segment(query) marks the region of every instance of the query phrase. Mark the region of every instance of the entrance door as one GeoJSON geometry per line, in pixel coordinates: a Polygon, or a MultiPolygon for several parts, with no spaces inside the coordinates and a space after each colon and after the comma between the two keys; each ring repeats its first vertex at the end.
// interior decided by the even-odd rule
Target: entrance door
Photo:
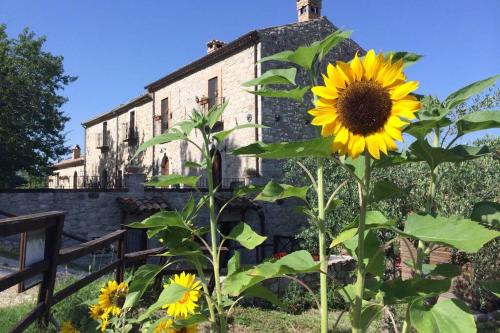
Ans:
{"type": "Polygon", "coordinates": [[[78,185],[78,175],[76,171],[75,170],[73,177],[73,188],[76,189],[77,189],[78,185]]]}
{"type": "Polygon", "coordinates": [[[164,155],[162,160],[161,167],[161,175],[169,175],[169,160],[167,156],[165,155],[164,155]]]}

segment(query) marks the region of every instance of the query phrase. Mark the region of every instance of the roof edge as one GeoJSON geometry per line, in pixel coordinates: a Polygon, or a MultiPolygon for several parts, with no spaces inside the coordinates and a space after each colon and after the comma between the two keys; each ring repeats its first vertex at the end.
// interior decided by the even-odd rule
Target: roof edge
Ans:
{"type": "Polygon", "coordinates": [[[84,127],[92,126],[100,122],[111,118],[117,115],[124,113],[130,108],[142,105],[152,100],[152,97],[147,93],[144,94],[116,107],[110,111],[97,116],[86,121],[81,124],[84,127]]]}
{"type": "Polygon", "coordinates": [[[259,35],[257,30],[254,30],[225,45],[219,49],[165,76],[145,86],[145,88],[151,93],[171,83],[179,80],[205,67],[225,59],[240,50],[251,45],[256,44],[259,40],[259,35]]]}

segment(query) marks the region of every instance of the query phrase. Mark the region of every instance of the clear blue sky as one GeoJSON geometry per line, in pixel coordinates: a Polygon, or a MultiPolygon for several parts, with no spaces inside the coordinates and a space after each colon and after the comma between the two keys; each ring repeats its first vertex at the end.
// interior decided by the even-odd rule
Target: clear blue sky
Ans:
{"type": "MultiPolygon", "coordinates": [[[[80,77],[63,92],[70,100],[62,108],[72,118],[67,127],[68,144],[83,143],[83,130],[80,124],[87,119],[104,112],[142,93],[145,85],[204,55],[206,42],[214,38],[230,41],[254,29],[296,22],[295,0],[193,0],[189,1],[131,0],[82,0],[78,1],[58,0],[1,0],[0,5],[0,23],[7,24],[9,36],[17,35],[24,27],[28,27],[36,33],[47,37],[46,49],[55,54],[64,56],[65,69],[68,73],[80,77]]],[[[359,0],[355,1],[323,0],[323,14],[339,27],[354,30],[353,37],[364,49],[413,51],[425,55],[424,59],[407,72],[408,76],[421,82],[420,93],[431,93],[442,97],[471,82],[500,73],[500,0],[406,0],[359,0]]]]}

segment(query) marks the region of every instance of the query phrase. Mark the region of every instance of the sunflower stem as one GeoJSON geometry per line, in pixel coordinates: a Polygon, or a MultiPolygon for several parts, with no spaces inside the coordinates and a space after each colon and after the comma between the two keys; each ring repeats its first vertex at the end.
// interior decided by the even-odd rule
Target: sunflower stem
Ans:
{"type": "Polygon", "coordinates": [[[358,230],[357,264],[356,273],[357,277],[355,285],[355,295],[353,317],[353,327],[352,332],[357,333],[362,332],[361,321],[361,314],[366,271],[364,263],[364,240],[367,204],[368,189],[370,184],[371,166],[371,157],[366,149],[364,158],[365,162],[364,179],[363,177],[364,186],[359,186],[360,196],[360,214],[358,230]]]}
{"type": "Polygon", "coordinates": [[[327,252],[325,232],[325,209],[324,186],[324,167],[322,159],[318,159],[317,176],[317,186],[318,206],[319,246],[320,272],[320,297],[321,311],[320,309],[321,317],[321,333],[327,333],[328,329],[328,315],[327,292],[327,281],[328,267],[327,252]]]}
{"type": "Polygon", "coordinates": [[[221,286],[220,281],[220,266],[219,261],[220,257],[218,252],[217,235],[217,221],[215,211],[215,202],[214,195],[215,197],[212,169],[212,159],[210,151],[210,140],[204,132],[203,135],[204,143],[205,147],[206,165],[207,180],[208,186],[209,206],[210,228],[211,243],[213,262],[213,269],[215,284],[215,292],[217,301],[218,317],[219,333],[227,333],[227,324],[224,311],[221,286]]]}

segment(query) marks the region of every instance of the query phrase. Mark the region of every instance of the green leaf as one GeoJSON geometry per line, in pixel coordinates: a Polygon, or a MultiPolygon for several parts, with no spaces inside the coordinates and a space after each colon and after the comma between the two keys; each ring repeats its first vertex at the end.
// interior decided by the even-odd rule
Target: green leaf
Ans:
{"type": "Polygon", "coordinates": [[[442,264],[430,265],[430,269],[427,270],[426,274],[437,276],[442,276],[448,278],[450,278],[458,276],[461,274],[461,267],[450,263],[440,263],[442,264]]]}
{"type": "Polygon", "coordinates": [[[345,158],[346,157],[341,157],[341,161],[343,161],[345,165],[351,169],[354,173],[358,179],[362,180],[364,178],[365,172],[365,157],[366,156],[362,155],[353,160],[351,157],[345,158]]]}
{"type": "Polygon", "coordinates": [[[191,215],[195,206],[194,197],[191,195],[187,203],[182,212],[182,215],[184,219],[188,219],[191,215]]]}
{"type": "Polygon", "coordinates": [[[286,198],[295,197],[307,202],[307,192],[308,188],[307,186],[301,187],[296,187],[291,185],[285,184],[278,184],[272,179],[263,189],[257,196],[254,200],[269,202],[275,202],[286,198]]]}
{"type": "Polygon", "coordinates": [[[171,142],[185,139],[187,137],[182,132],[174,131],[169,131],[169,132],[156,136],[140,145],[131,159],[135,159],[137,156],[148,148],[158,144],[162,144],[171,142]]]}
{"type": "Polygon", "coordinates": [[[319,270],[319,263],[315,262],[309,252],[305,251],[296,251],[274,262],[265,262],[247,270],[238,272],[229,276],[223,281],[222,288],[224,293],[228,295],[237,297],[244,291],[254,285],[264,280],[274,278],[281,277],[287,274],[292,274],[316,272],[319,270]]]}
{"type": "Polygon", "coordinates": [[[205,315],[201,314],[197,313],[199,314],[193,314],[188,317],[189,318],[183,319],[176,319],[173,326],[178,330],[182,329],[182,328],[191,326],[195,326],[201,323],[209,321],[208,320],[208,319],[205,315]]]}
{"type": "Polygon", "coordinates": [[[485,146],[481,147],[477,147],[461,145],[458,145],[450,149],[446,149],[439,147],[431,147],[426,140],[416,140],[410,147],[410,151],[419,159],[426,161],[430,168],[434,170],[439,164],[447,162],[460,162],[481,157],[490,153],[489,149],[485,146]]]}
{"type": "Polygon", "coordinates": [[[178,174],[169,174],[171,175],[159,176],[153,177],[151,182],[146,183],[146,185],[156,187],[166,187],[172,185],[178,185],[183,184],[191,187],[195,187],[198,181],[201,176],[185,176],[178,174]]]}
{"type": "MultiPolygon", "coordinates": [[[[366,230],[381,228],[386,228],[394,230],[395,221],[387,219],[381,212],[377,211],[367,211],[366,214],[365,226],[366,230]]],[[[354,222],[349,224],[343,228],[342,232],[332,241],[330,247],[333,247],[350,240],[357,234],[357,230],[359,223],[359,216],[354,222]]]]}
{"type": "Polygon", "coordinates": [[[204,167],[200,164],[196,162],[192,161],[185,161],[184,163],[184,167],[189,168],[197,169],[198,168],[202,168],[204,167]]]}
{"type": "Polygon", "coordinates": [[[402,51],[388,51],[383,53],[385,59],[389,59],[389,58],[392,54],[392,63],[394,63],[402,59],[403,63],[403,68],[405,68],[409,67],[413,65],[420,60],[423,56],[421,55],[410,52],[402,51]]]}
{"type": "Polygon", "coordinates": [[[500,111],[496,110],[494,111],[480,111],[465,115],[458,120],[456,124],[457,128],[458,135],[460,136],[476,131],[500,127],[500,111]]]}
{"type": "Polygon", "coordinates": [[[477,223],[471,220],[456,216],[448,218],[439,216],[435,218],[430,215],[426,215],[410,214],[404,227],[404,233],[412,237],[428,242],[448,245],[457,249],[470,253],[475,253],[481,249],[485,244],[499,236],[500,232],[488,229],[477,223]]]}
{"type": "Polygon", "coordinates": [[[472,220],[489,225],[496,228],[500,228],[500,204],[496,202],[485,201],[479,202],[474,205],[471,217],[472,220]]]}
{"type": "Polygon", "coordinates": [[[260,142],[257,142],[247,146],[239,148],[233,151],[232,154],[237,155],[250,155],[266,159],[286,159],[300,157],[321,157],[328,158],[331,154],[332,137],[319,137],[311,140],[296,142],[288,142],[268,144],[260,142]]]}
{"type": "Polygon", "coordinates": [[[425,139],[426,135],[428,134],[436,128],[441,128],[446,127],[452,124],[451,120],[445,117],[440,118],[436,119],[427,119],[414,122],[410,123],[409,125],[404,128],[404,132],[411,135],[416,138],[421,140],[425,139]]]}
{"type": "Polygon", "coordinates": [[[158,274],[162,271],[163,267],[157,265],[147,264],[142,266],[134,273],[125,302],[122,308],[129,308],[134,306],[141,298],[144,293],[149,287],[152,283],[158,274]]]}
{"type": "Polygon", "coordinates": [[[352,33],[352,31],[346,31],[338,30],[328,36],[319,43],[318,52],[318,61],[321,62],[334,47],[344,40],[350,37],[352,33]]]}
{"type": "Polygon", "coordinates": [[[404,192],[395,184],[387,180],[377,181],[374,186],[369,195],[369,202],[375,202],[402,197],[405,196],[405,192],[404,192]]]}
{"type": "Polygon", "coordinates": [[[260,62],[274,61],[291,62],[308,70],[312,69],[313,64],[316,59],[322,60],[332,48],[343,40],[349,37],[352,31],[345,31],[337,30],[322,40],[315,42],[309,46],[302,46],[294,51],[283,51],[261,59],[260,62]]]}
{"type": "Polygon", "coordinates": [[[233,274],[237,272],[240,268],[241,267],[240,260],[240,252],[235,250],[233,255],[229,260],[227,266],[227,274],[228,276],[233,274]]]}
{"type": "Polygon", "coordinates": [[[285,308],[284,304],[281,301],[276,295],[267,288],[261,285],[256,284],[247,289],[242,294],[248,297],[257,297],[266,300],[272,304],[273,304],[281,308],[285,308]]]}
{"type": "Polygon", "coordinates": [[[126,225],[128,226],[126,227],[142,229],[147,228],[147,229],[152,228],[158,228],[173,227],[186,228],[185,224],[184,224],[182,215],[175,211],[161,211],[156,213],[145,219],[141,222],[137,222],[126,225]]]}
{"type": "Polygon", "coordinates": [[[210,129],[212,129],[216,123],[220,120],[222,115],[226,108],[228,104],[228,100],[226,100],[223,104],[214,106],[210,109],[206,116],[208,125],[210,129]]]}
{"type": "Polygon", "coordinates": [[[333,211],[338,207],[342,205],[343,201],[341,200],[331,200],[325,208],[325,214],[328,214],[333,211]]]}
{"type": "Polygon", "coordinates": [[[277,90],[271,89],[265,86],[257,90],[245,90],[249,93],[264,97],[281,98],[285,98],[294,100],[298,102],[302,101],[305,94],[309,91],[310,87],[309,86],[303,87],[297,87],[293,89],[289,90],[277,90]]]}
{"type": "Polygon", "coordinates": [[[497,297],[500,297],[500,281],[483,281],[479,282],[480,286],[485,289],[492,293],[497,297]]]}
{"type": "Polygon", "coordinates": [[[267,237],[259,235],[253,231],[251,227],[247,224],[241,221],[237,226],[233,228],[229,235],[226,238],[234,240],[238,242],[247,249],[252,250],[256,247],[264,242],[267,238],[267,237]]]}
{"type": "Polygon", "coordinates": [[[384,305],[368,301],[363,300],[362,304],[361,313],[361,319],[360,324],[361,332],[365,332],[370,326],[373,321],[381,318],[384,309],[384,305]]]}
{"type": "Polygon", "coordinates": [[[243,86],[247,87],[260,85],[277,84],[291,84],[295,85],[295,79],[297,72],[297,68],[288,68],[286,69],[272,69],[265,72],[264,74],[257,78],[244,83],[243,82],[243,86]]]}
{"type": "Polygon", "coordinates": [[[234,190],[233,195],[233,197],[240,197],[261,192],[263,188],[263,186],[253,185],[255,184],[249,184],[249,185],[238,187],[234,190]]]}
{"type": "Polygon", "coordinates": [[[492,77],[479,81],[473,83],[465,87],[458,90],[450,95],[445,99],[444,104],[448,109],[451,109],[462,103],[466,101],[473,96],[478,94],[489,87],[493,86],[500,77],[500,74],[492,77]]]}
{"type": "Polygon", "coordinates": [[[380,288],[383,294],[384,304],[389,305],[401,303],[408,303],[418,298],[425,297],[426,298],[439,295],[449,290],[451,283],[451,279],[427,279],[415,278],[407,280],[403,280],[400,278],[389,280],[383,282],[380,288]]]}
{"type": "MultiPolygon", "coordinates": [[[[384,273],[385,267],[384,252],[382,248],[382,245],[375,233],[371,230],[367,230],[365,233],[364,242],[364,257],[363,261],[366,267],[366,271],[376,276],[380,276],[384,273]]],[[[344,246],[352,257],[358,260],[357,254],[358,240],[359,235],[357,234],[350,239],[343,242],[344,246]]]]}
{"type": "Polygon", "coordinates": [[[424,299],[413,302],[410,306],[410,319],[411,323],[416,330],[421,333],[448,333],[452,332],[457,333],[476,333],[476,328],[474,318],[470,311],[464,303],[457,299],[452,299],[441,301],[430,307],[426,306],[424,299]]]}
{"type": "Polygon", "coordinates": [[[247,128],[266,128],[268,127],[263,125],[257,124],[249,123],[247,124],[239,125],[233,128],[226,130],[214,133],[213,136],[217,141],[219,144],[223,141],[236,130],[247,128]]]}
{"type": "Polygon", "coordinates": [[[156,302],[149,307],[146,311],[139,316],[138,320],[143,321],[150,318],[150,316],[164,305],[166,304],[170,304],[174,303],[178,301],[182,298],[186,291],[190,290],[178,284],[169,284],[161,293],[158,298],[156,302]]]}

